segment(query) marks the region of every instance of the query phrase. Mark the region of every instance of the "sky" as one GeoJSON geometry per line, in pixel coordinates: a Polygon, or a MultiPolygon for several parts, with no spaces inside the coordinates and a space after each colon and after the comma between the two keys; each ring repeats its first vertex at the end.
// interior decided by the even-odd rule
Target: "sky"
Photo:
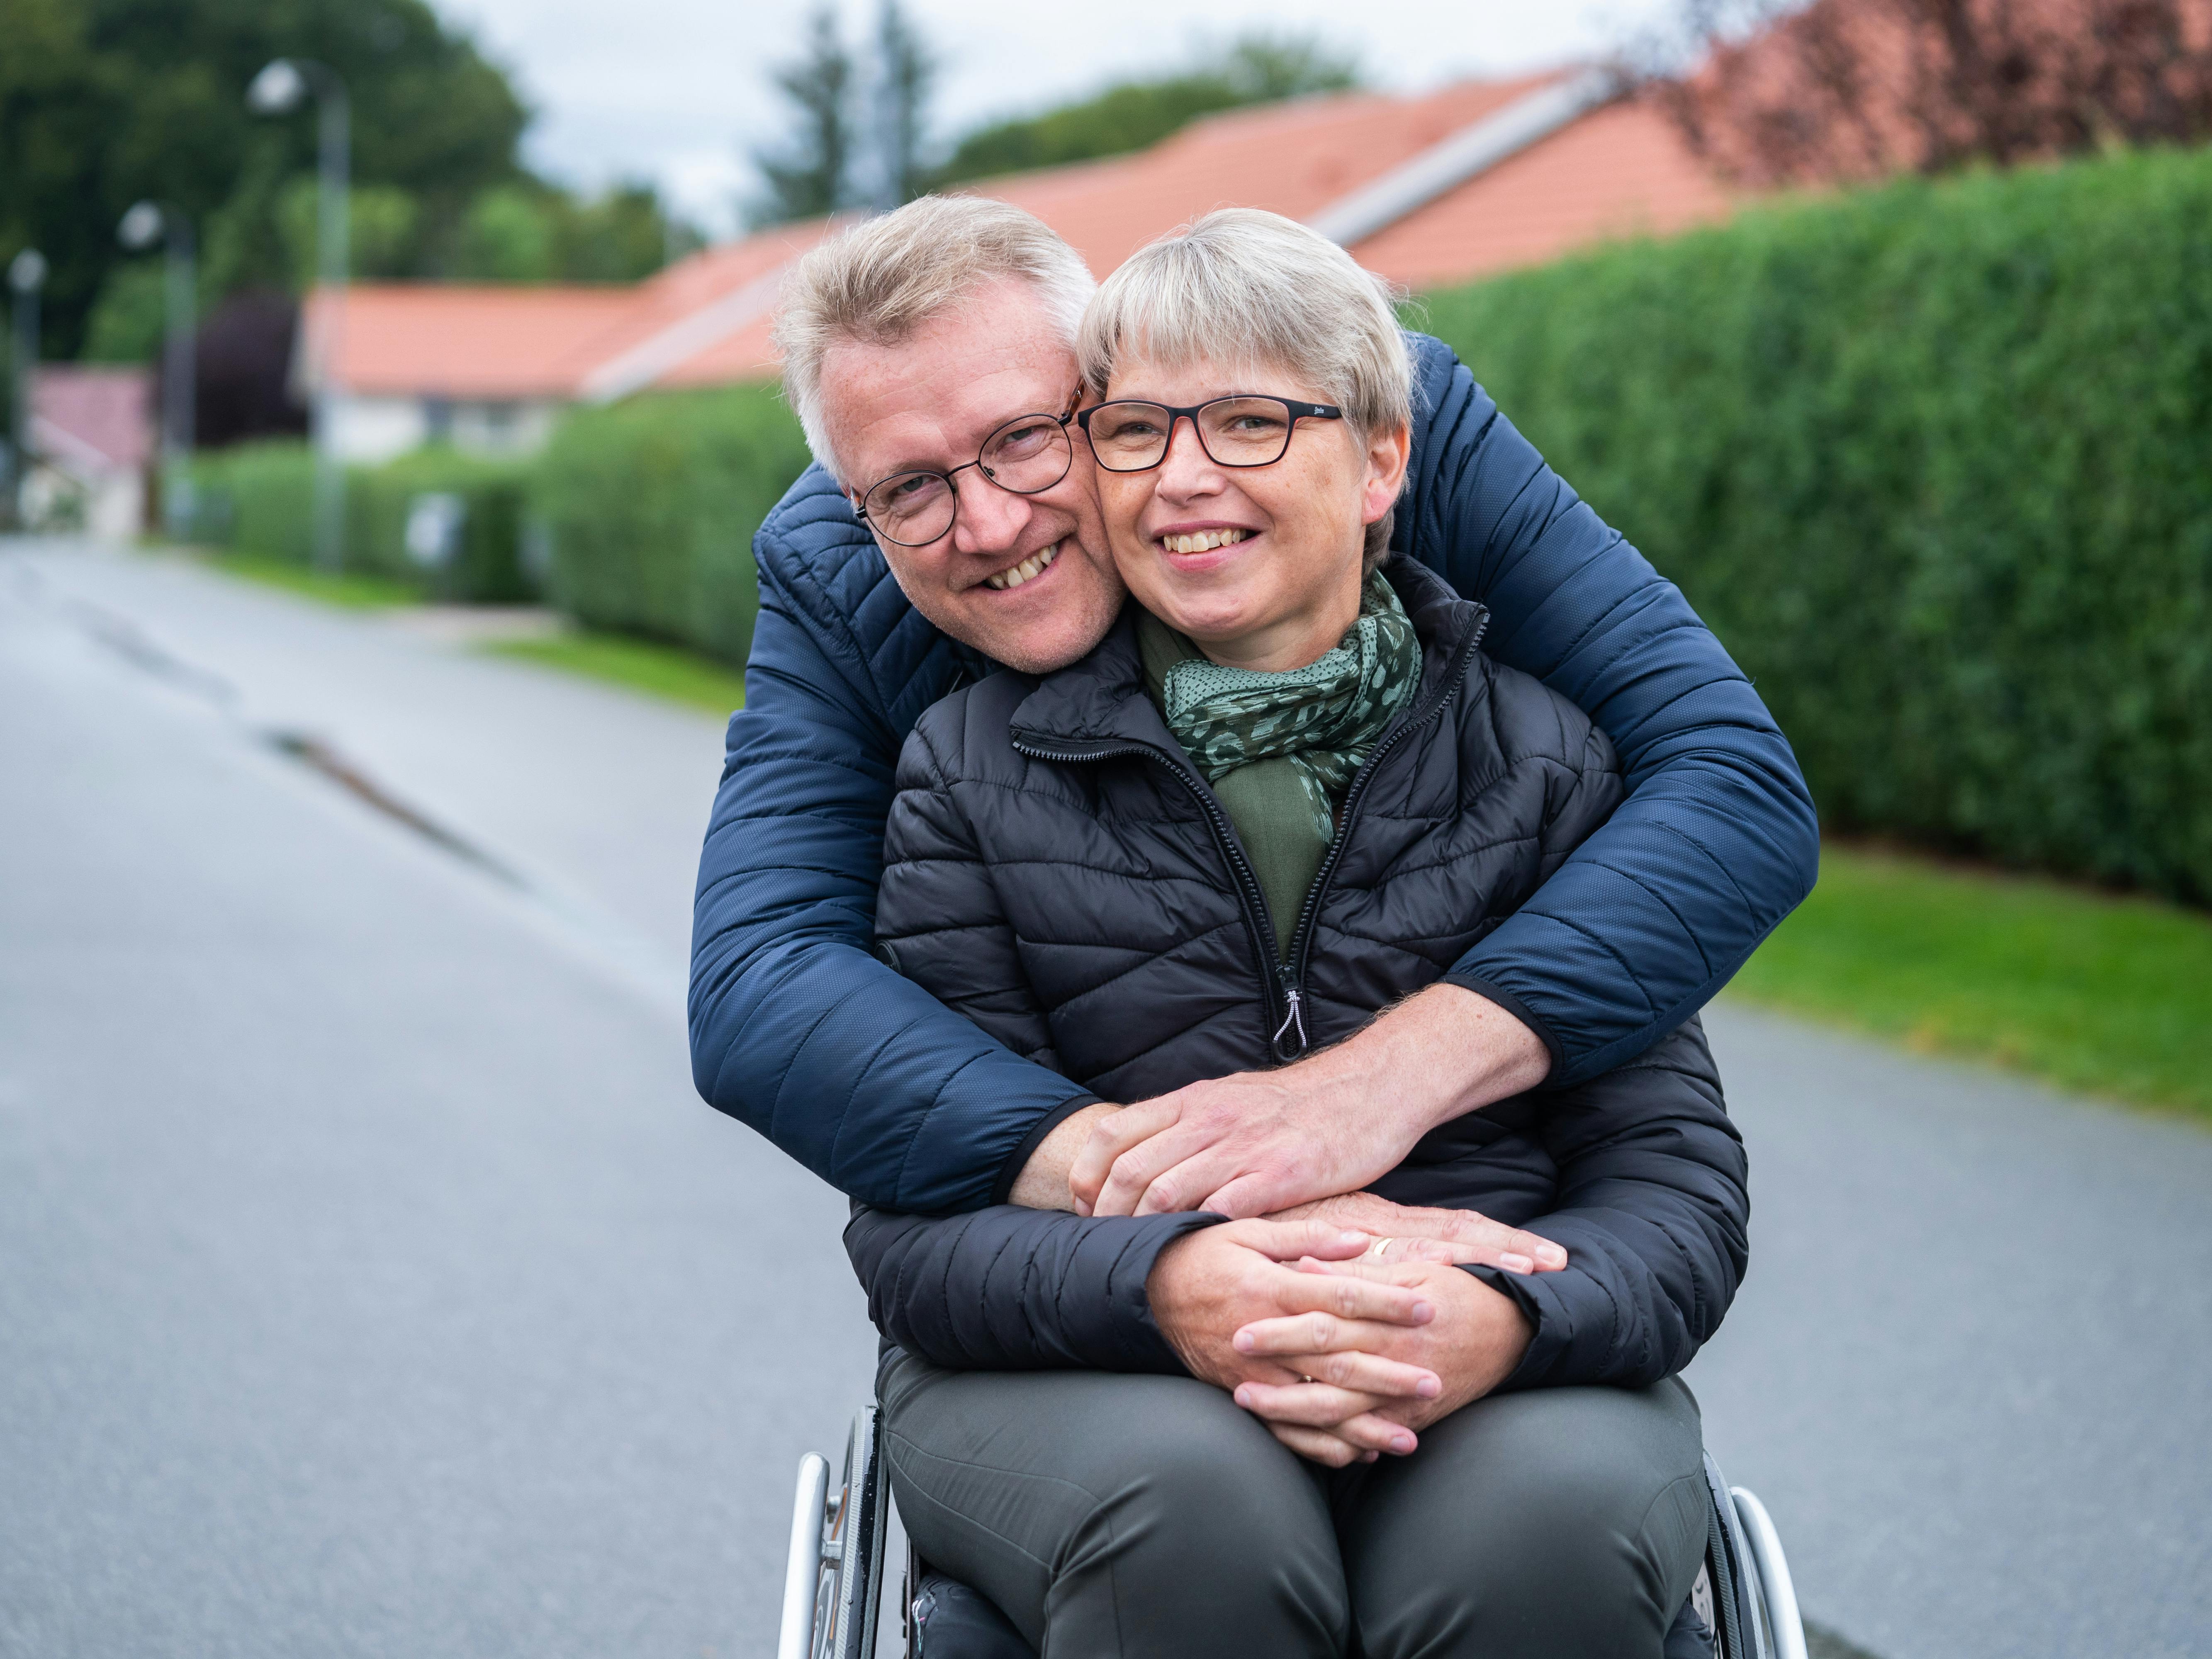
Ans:
{"type": "MultiPolygon", "coordinates": [[[[796,52],[811,0],[432,0],[514,76],[538,115],[525,145],[530,162],[547,174],[589,188],[623,177],[653,179],[687,216],[719,237],[734,229],[734,204],[755,183],[745,155],[784,127],[769,70],[796,52]]],[[[1176,67],[1208,40],[1223,41],[1254,27],[1313,33],[1357,52],[1370,82],[1389,89],[1419,90],[1454,79],[1516,71],[1595,55],[1666,8],[1667,0],[907,0],[908,9],[939,61],[935,126],[943,138],[992,117],[1047,106],[1123,76],[1176,67]]],[[[873,31],[876,0],[841,0],[848,40],[873,31]]]]}

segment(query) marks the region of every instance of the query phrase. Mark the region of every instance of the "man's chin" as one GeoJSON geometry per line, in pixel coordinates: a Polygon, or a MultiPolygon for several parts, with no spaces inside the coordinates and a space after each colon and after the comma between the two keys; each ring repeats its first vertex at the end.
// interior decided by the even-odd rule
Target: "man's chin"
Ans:
{"type": "Polygon", "coordinates": [[[994,661],[1028,674],[1043,675],[1070,665],[1084,658],[1104,638],[1121,611],[1124,595],[1117,585],[1110,588],[1093,581],[1064,583],[1057,592],[1035,596],[1049,603],[1023,603],[1013,594],[970,592],[956,618],[935,618],[941,630],[982,652],[994,661]]]}
{"type": "Polygon", "coordinates": [[[995,662],[1025,673],[1042,676],[1065,668],[1082,659],[1099,643],[1111,626],[1116,611],[1110,610],[1092,626],[1072,625],[1069,619],[1060,618],[1027,629],[1000,628],[988,630],[993,637],[969,641],[995,662]]]}

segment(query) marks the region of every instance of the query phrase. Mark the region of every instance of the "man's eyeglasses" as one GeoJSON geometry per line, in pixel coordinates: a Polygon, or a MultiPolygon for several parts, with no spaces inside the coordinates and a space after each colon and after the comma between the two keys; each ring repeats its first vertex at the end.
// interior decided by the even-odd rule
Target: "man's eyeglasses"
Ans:
{"type": "Polygon", "coordinates": [[[994,430],[982,443],[976,460],[945,471],[919,469],[894,473],[868,488],[854,508],[859,518],[887,540],[902,546],[923,546],[939,540],[953,527],[959,502],[954,476],[972,466],[995,486],[1018,495],[1037,495],[1060,483],[1071,470],[1073,450],[1066,428],[1073,416],[1075,398],[1071,398],[1067,410],[1059,415],[1033,414],[1015,417],[994,430]]]}
{"type": "Polygon", "coordinates": [[[1299,418],[1342,419],[1340,407],[1265,396],[1239,395],[1216,398],[1195,406],[1174,407],[1136,400],[1112,400],[1083,410],[1074,417],[1085,430],[1098,465],[1112,472],[1136,472],[1158,466],[1166,457],[1176,421],[1188,418],[1207,457],[1219,465],[1236,468],[1261,467],[1276,463],[1285,454],[1299,418]]]}

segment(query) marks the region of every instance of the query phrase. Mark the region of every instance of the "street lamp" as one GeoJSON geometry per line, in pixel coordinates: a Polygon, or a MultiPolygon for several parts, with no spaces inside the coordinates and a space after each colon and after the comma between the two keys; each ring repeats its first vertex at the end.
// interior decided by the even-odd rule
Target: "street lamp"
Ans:
{"type": "Polygon", "coordinates": [[[37,249],[27,248],[18,252],[8,266],[9,283],[14,297],[11,309],[14,333],[12,357],[14,430],[8,498],[16,525],[24,523],[23,493],[28,477],[33,374],[38,355],[40,295],[47,271],[47,262],[37,249]]]}
{"type": "Polygon", "coordinates": [[[312,94],[319,112],[318,266],[324,298],[315,336],[307,342],[314,375],[312,423],[315,464],[313,548],[316,568],[335,574],[343,565],[344,476],[336,447],[334,385],[343,339],[345,293],[349,269],[349,106],[345,87],[334,70],[313,60],[278,58],[262,68],[247,90],[248,107],[259,115],[278,115],[297,109],[312,94]]]}
{"type": "Polygon", "coordinates": [[[196,321],[195,244],[191,222],[180,211],[143,199],[127,210],[118,227],[118,238],[125,247],[141,252],[165,236],[166,319],[162,386],[162,516],[168,535],[180,540],[190,532],[191,498],[190,461],[195,443],[196,321]]]}

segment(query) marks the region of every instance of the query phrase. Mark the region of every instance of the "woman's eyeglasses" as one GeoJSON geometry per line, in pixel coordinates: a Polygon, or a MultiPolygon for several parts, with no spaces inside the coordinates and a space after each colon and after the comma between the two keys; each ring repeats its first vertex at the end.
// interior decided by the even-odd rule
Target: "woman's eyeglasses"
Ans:
{"type": "Polygon", "coordinates": [[[1342,419],[1341,408],[1268,396],[1239,395],[1217,398],[1194,406],[1174,407],[1136,400],[1113,400],[1081,410],[1074,418],[1085,429],[1099,466],[1114,472],[1136,472],[1156,467],[1166,458],[1176,422],[1188,417],[1206,456],[1217,465],[1234,468],[1261,467],[1276,463],[1285,454],[1299,418],[1342,419]]]}

